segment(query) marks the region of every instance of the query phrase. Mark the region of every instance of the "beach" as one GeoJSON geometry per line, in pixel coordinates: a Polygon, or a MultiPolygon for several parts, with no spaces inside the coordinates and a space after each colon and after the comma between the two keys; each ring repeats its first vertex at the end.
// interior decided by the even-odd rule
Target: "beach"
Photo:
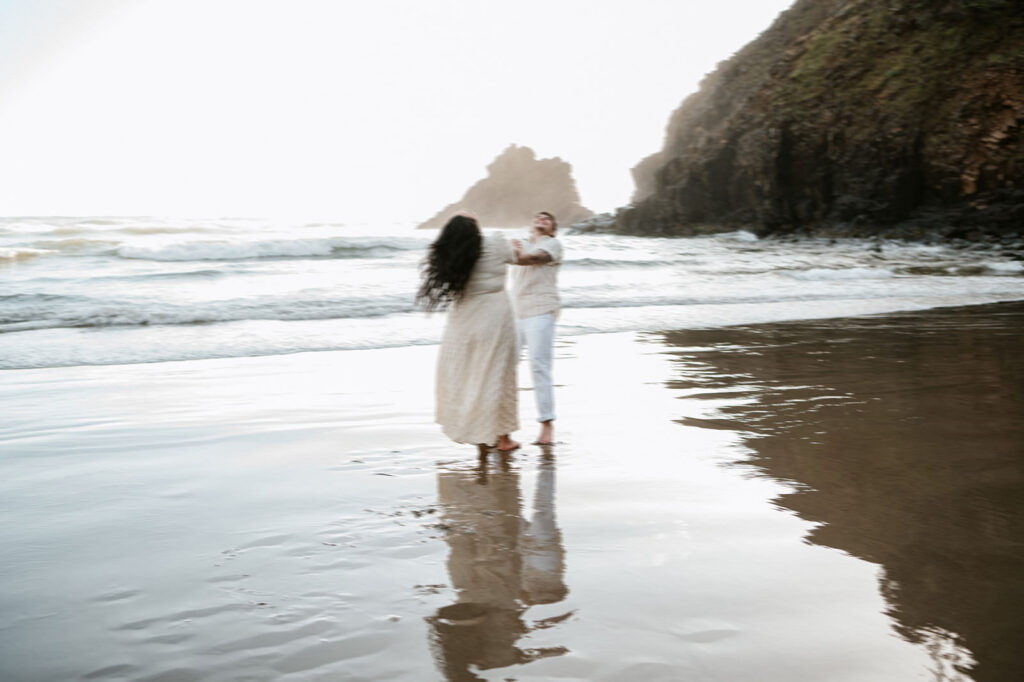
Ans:
{"type": "Polygon", "coordinates": [[[447,442],[432,419],[433,345],[132,364],[5,370],[0,381],[0,507],[2,514],[0,665],[3,680],[699,680],[1008,680],[1020,677],[1016,626],[1024,609],[1020,587],[1024,365],[1019,352],[1024,304],[997,304],[862,317],[660,332],[627,332],[559,337],[556,349],[557,446],[528,445],[534,433],[532,393],[521,369],[519,452],[479,463],[474,448],[447,442]]]}
{"type": "Polygon", "coordinates": [[[141,2],[62,0],[0,4],[8,58],[0,67],[0,150],[0,621],[0,682],[1024,682],[1024,675],[1024,159],[1024,1],[894,2],[564,3],[141,2]],[[524,51],[524,37],[540,32],[558,38],[524,51]]]}

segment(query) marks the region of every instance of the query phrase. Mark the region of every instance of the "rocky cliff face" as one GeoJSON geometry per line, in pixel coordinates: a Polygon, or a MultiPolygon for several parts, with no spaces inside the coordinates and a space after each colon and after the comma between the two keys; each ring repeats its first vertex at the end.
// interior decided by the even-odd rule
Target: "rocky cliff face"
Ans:
{"type": "Polygon", "coordinates": [[[436,228],[442,226],[457,211],[469,211],[475,213],[483,225],[497,227],[515,227],[527,225],[538,211],[548,211],[556,216],[560,224],[567,225],[591,216],[592,212],[582,206],[571,172],[571,165],[559,158],[537,159],[532,149],[511,144],[487,167],[488,175],[470,188],[460,200],[445,207],[433,217],[421,224],[419,228],[436,228]]]}
{"type": "Polygon", "coordinates": [[[764,33],[713,72],[671,116],[663,149],[633,168],[637,189],[632,206],[619,210],[615,229],[632,233],[683,234],[742,225],[766,233],[807,232],[916,237],[935,232],[949,236],[1024,233],[1024,6],[1017,0],[799,0],[764,33]]]}

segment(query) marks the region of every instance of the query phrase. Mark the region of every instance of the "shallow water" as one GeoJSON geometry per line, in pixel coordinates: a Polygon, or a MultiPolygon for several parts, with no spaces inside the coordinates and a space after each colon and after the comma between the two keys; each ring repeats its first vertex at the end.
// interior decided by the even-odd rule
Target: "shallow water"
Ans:
{"type": "MultiPolygon", "coordinates": [[[[152,364],[7,371],[0,386],[0,544],[0,678],[14,682],[46,680],[721,680],[807,681],[1003,680],[1020,678],[1015,629],[1021,618],[1022,367],[1018,351],[1024,307],[1007,305],[902,315],[657,334],[604,334],[560,338],[556,357],[560,443],[549,452],[529,445],[510,458],[477,463],[473,449],[448,443],[431,422],[430,384],[435,348],[419,347],[152,364]]],[[[523,440],[531,437],[532,394],[523,390],[523,440]]]]}
{"type": "Polygon", "coordinates": [[[774,501],[816,525],[805,537],[815,544],[836,549],[879,566],[878,585],[897,635],[930,650],[937,679],[1012,680],[1024,673],[1018,653],[1024,607],[1024,358],[1021,354],[1024,306],[1010,304],[930,313],[732,329],[723,334],[694,331],[667,334],[668,343],[701,350],[678,352],[678,378],[669,383],[692,398],[733,399],[702,416],[684,418],[682,423],[741,431],[751,452],[741,465],[794,487],[774,501]]]}

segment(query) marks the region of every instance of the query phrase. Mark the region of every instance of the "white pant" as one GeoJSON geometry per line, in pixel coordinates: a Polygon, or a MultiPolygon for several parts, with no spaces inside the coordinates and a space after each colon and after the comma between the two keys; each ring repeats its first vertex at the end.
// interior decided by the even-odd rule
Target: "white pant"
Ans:
{"type": "Polygon", "coordinates": [[[520,350],[525,342],[527,347],[539,423],[555,419],[554,409],[552,375],[553,344],[555,324],[554,315],[550,313],[516,320],[517,334],[520,350]]]}

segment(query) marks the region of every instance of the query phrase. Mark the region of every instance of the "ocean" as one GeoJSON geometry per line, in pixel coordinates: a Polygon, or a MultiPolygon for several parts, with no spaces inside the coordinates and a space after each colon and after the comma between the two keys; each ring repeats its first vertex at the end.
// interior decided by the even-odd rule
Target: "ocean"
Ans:
{"type": "MultiPolygon", "coordinates": [[[[0,369],[109,365],[433,344],[439,341],[445,315],[417,311],[414,300],[422,260],[435,231],[416,231],[409,225],[348,225],[340,223],[230,219],[207,220],[142,217],[0,217],[0,369]]],[[[994,245],[930,245],[879,240],[771,240],[743,231],[688,238],[657,238],[563,232],[566,259],[559,277],[564,308],[557,328],[560,336],[609,332],[693,329],[915,310],[1024,299],[1024,264],[994,245]]],[[[524,230],[501,230],[508,237],[525,236],[524,230]]]]}

